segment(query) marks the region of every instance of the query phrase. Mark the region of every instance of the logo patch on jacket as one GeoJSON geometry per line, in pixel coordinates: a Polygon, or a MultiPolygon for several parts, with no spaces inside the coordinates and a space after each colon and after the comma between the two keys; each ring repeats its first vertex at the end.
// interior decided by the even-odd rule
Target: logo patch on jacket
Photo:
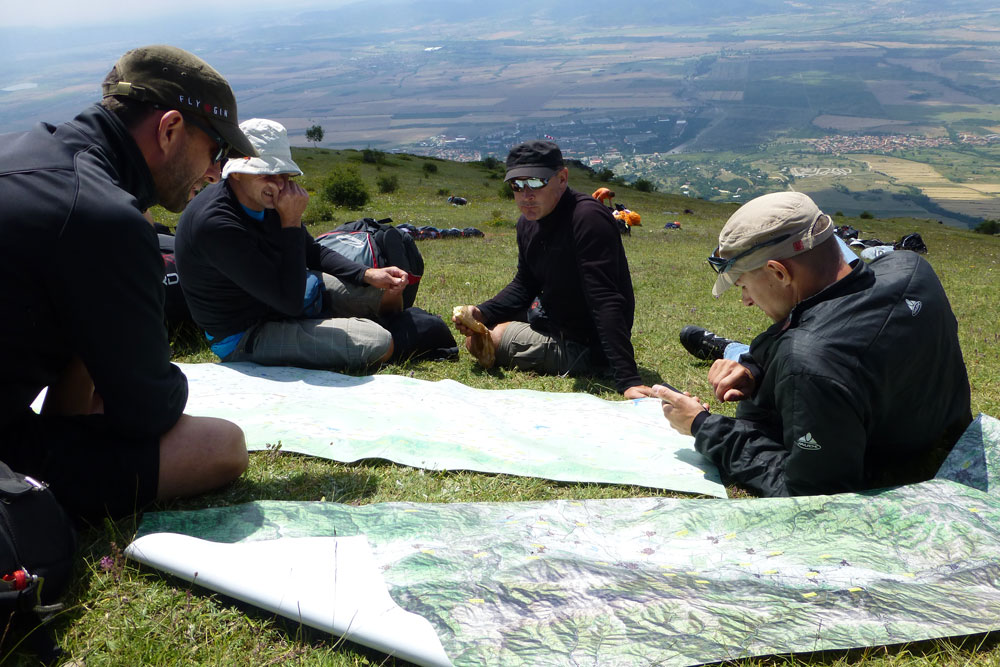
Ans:
{"type": "Polygon", "coordinates": [[[909,308],[911,312],[912,316],[916,317],[919,313],[922,307],[922,302],[918,300],[905,299],[905,303],[909,308]]]}
{"type": "Polygon", "coordinates": [[[796,440],[794,444],[805,450],[818,450],[822,448],[814,439],[810,432],[796,440]]]}

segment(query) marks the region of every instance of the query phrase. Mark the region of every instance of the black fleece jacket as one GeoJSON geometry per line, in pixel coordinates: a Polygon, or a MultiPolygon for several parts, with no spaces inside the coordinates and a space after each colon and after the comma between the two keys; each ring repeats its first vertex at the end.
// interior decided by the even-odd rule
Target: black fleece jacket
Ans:
{"type": "Polygon", "coordinates": [[[140,213],[155,202],[154,184],[140,150],[117,117],[96,104],[62,125],[40,124],[29,132],[0,136],[0,310],[3,314],[0,342],[0,426],[26,412],[40,390],[54,382],[73,356],[81,357],[104,401],[104,410],[112,426],[127,436],[160,436],[177,422],[187,400],[187,378],[169,361],[171,353],[164,324],[164,266],[154,230],[140,213]]]}
{"type": "Polygon", "coordinates": [[[195,322],[215,338],[223,338],[246,330],[260,321],[293,318],[302,311],[307,268],[317,270],[356,284],[362,284],[366,267],[317,243],[303,227],[282,229],[277,211],[267,209],[261,222],[246,214],[227,180],[204,188],[186,208],[178,224],[175,245],[175,255],[181,286],[195,322]]]}
{"type": "Polygon", "coordinates": [[[619,392],[642,383],[634,358],[634,351],[630,339],[634,316],[635,302],[629,268],[617,224],[606,207],[590,196],[567,189],[550,215],[533,222],[523,216],[517,221],[518,266],[513,280],[493,298],[479,305],[488,327],[504,321],[522,321],[533,300],[538,297],[550,324],[557,329],[556,334],[589,345],[598,361],[607,360],[619,392]]]}

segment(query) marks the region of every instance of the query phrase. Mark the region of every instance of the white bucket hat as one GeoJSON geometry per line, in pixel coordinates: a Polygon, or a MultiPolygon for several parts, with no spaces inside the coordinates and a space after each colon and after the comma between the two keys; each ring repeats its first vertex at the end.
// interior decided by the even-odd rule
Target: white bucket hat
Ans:
{"type": "Polygon", "coordinates": [[[289,141],[285,127],[279,123],[267,119],[253,118],[240,123],[239,127],[259,154],[259,157],[251,157],[231,159],[226,162],[221,177],[226,178],[233,173],[242,173],[254,175],[271,175],[282,174],[301,175],[303,172],[291,158],[289,141]]]}

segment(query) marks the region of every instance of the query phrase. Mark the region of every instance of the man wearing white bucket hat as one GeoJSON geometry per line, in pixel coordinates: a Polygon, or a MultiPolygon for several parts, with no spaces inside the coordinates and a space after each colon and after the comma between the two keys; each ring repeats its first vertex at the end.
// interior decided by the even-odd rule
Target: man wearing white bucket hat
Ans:
{"type": "Polygon", "coordinates": [[[396,267],[371,269],[318,244],[303,227],[301,218],[308,202],[308,193],[290,178],[303,173],[292,159],[287,134],[283,125],[266,119],[251,119],[239,125],[260,156],[228,161],[222,172],[223,181],[205,188],[189,205],[179,221],[176,242],[176,260],[183,290],[195,322],[204,329],[214,352],[224,361],[251,361],[267,365],[289,365],[320,368],[359,369],[388,360],[393,352],[393,336],[371,318],[402,310],[402,290],[407,284],[407,273],[396,267]]]}
{"type": "Polygon", "coordinates": [[[776,323],[755,339],[741,362],[719,358],[708,375],[718,400],[741,400],[735,418],[709,414],[708,406],[695,397],[656,385],[652,389],[663,402],[663,413],[676,430],[695,435],[695,448],[716,463],[726,480],[767,496],[821,494],[851,491],[925,479],[935,472],[929,467],[952,445],[971,420],[970,390],[957,334],[957,323],[941,284],[930,265],[914,252],[899,251],[871,262],[848,265],[836,241],[831,220],[804,193],[784,192],[757,197],[737,210],[722,229],[718,246],[708,261],[717,274],[713,294],[717,297],[734,284],[742,290],[742,303],[761,309],[776,323]]]}

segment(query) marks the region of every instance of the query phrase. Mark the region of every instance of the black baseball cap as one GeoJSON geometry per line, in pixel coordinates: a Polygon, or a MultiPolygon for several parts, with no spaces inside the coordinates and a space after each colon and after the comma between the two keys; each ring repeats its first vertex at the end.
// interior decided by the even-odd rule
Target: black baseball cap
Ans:
{"type": "Polygon", "coordinates": [[[121,96],[135,99],[203,118],[231,147],[231,157],[257,157],[258,153],[239,127],[234,93],[225,78],[199,57],[182,49],[166,45],[153,45],[129,50],[116,62],[117,81],[104,83],[102,87],[103,97],[121,96]]]}
{"type": "Polygon", "coordinates": [[[548,178],[564,167],[563,157],[560,149],[555,143],[548,141],[532,141],[522,143],[512,148],[506,160],[506,170],[505,181],[517,178],[548,178]]]}

